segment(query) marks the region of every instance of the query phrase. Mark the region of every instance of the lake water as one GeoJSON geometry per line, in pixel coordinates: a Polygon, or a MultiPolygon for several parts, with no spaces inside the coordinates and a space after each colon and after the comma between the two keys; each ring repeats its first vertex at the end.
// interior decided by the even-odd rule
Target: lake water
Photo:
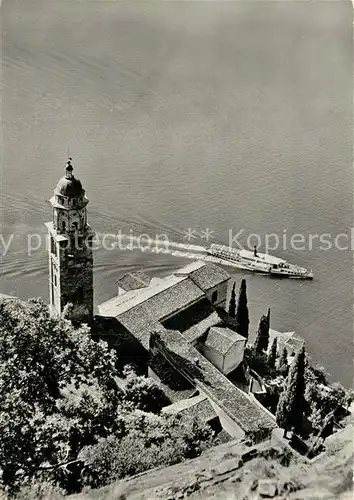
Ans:
{"type": "MultiPolygon", "coordinates": [[[[27,297],[40,296],[48,300],[47,259],[44,244],[29,257],[26,242],[32,232],[45,236],[43,223],[52,217],[48,199],[64,168],[68,149],[91,202],[88,207],[91,225],[98,232],[132,231],[134,235],[164,233],[173,241],[187,243],[183,233],[191,227],[199,236],[189,243],[206,245],[199,233],[207,228],[213,230],[211,242],[228,243],[230,229],[234,235],[243,228],[243,243],[251,233],[283,235],[303,234],[307,240],[310,234],[349,234],[352,223],[352,74],[351,5],[344,2],[307,3],[287,2],[192,2],[14,1],[3,4],[3,32],[2,233],[4,238],[14,235],[8,254],[1,261],[1,292],[27,297]]],[[[261,315],[271,306],[273,328],[286,331],[294,330],[306,339],[310,355],[346,386],[352,384],[352,254],[350,250],[321,250],[315,240],[311,251],[279,247],[275,254],[314,270],[315,281],[279,280],[247,274],[251,329],[254,333],[261,315]]],[[[115,281],[123,271],[141,268],[161,276],[189,261],[181,256],[100,249],[95,254],[95,299],[97,304],[116,294],[115,281]]],[[[238,286],[243,273],[229,269],[238,286]]],[[[340,245],[348,244],[342,236],[340,245]]]]}

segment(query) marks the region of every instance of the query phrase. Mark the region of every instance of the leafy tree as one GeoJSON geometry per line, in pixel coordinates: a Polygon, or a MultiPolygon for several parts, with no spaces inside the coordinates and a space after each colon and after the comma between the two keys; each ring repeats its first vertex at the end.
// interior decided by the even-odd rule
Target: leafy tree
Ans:
{"type": "Polygon", "coordinates": [[[322,375],[318,373],[318,370],[309,366],[305,372],[306,386],[305,395],[305,399],[308,405],[307,412],[314,429],[319,430],[323,425],[324,420],[333,413],[334,419],[341,408],[346,409],[352,400],[353,392],[344,388],[340,383],[324,384],[322,375]]]}
{"type": "Polygon", "coordinates": [[[304,394],[306,385],[305,382],[305,367],[306,359],[305,348],[303,347],[297,354],[292,364],[286,381],[286,385],[284,390],[280,397],[276,413],[276,418],[277,424],[285,430],[285,432],[293,428],[298,434],[302,428],[302,423],[305,406],[305,399],[304,394]]]}
{"type": "Polygon", "coordinates": [[[349,409],[350,406],[354,400],[354,390],[352,389],[348,389],[350,390],[346,390],[346,392],[345,401],[343,406],[347,409],[349,409]]]}
{"type": "Polygon", "coordinates": [[[124,373],[126,377],[125,393],[124,400],[128,403],[132,404],[132,407],[146,412],[159,413],[164,406],[166,406],[169,402],[165,394],[159,384],[154,379],[143,376],[139,376],[131,369],[125,369],[124,373]]]}
{"type": "Polygon", "coordinates": [[[113,481],[129,475],[137,474],[153,467],[170,465],[179,462],[184,459],[197,457],[211,442],[213,434],[210,428],[197,420],[183,419],[179,416],[155,415],[136,410],[126,417],[126,435],[121,439],[111,437],[101,440],[97,445],[83,450],[80,456],[86,465],[83,475],[84,484],[91,487],[96,487],[103,484],[108,484],[113,481]]]}
{"type": "Polygon", "coordinates": [[[262,315],[261,319],[260,320],[258,329],[255,342],[255,348],[258,353],[260,353],[264,351],[267,351],[269,340],[269,314],[268,312],[268,316],[262,315]]]}
{"type": "Polygon", "coordinates": [[[287,376],[288,374],[289,368],[287,351],[285,347],[284,347],[278,361],[277,366],[277,370],[280,375],[287,376]]]}
{"type": "Polygon", "coordinates": [[[263,352],[260,353],[255,350],[254,346],[246,347],[245,352],[245,358],[250,368],[256,372],[259,375],[264,378],[270,377],[273,375],[273,371],[270,367],[268,363],[267,355],[263,352]]]}
{"type": "Polygon", "coordinates": [[[231,295],[229,303],[229,308],[228,312],[230,317],[235,318],[236,316],[236,295],[235,288],[236,284],[234,281],[233,286],[231,291],[231,295]]]}
{"type": "Polygon", "coordinates": [[[265,380],[266,385],[267,389],[267,394],[271,396],[275,396],[279,397],[282,392],[283,392],[284,388],[285,378],[280,375],[279,375],[272,378],[269,378],[265,380]]]}
{"type": "Polygon", "coordinates": [[[247,339],[249,334],[249,313],[247,303],[247,291],[246,280],[242,278],[240,289],[238,302],[237,306],[236,319],[238,324],[238,328],[237,332],[243,336],[247,339]]]}
{"type": "Polygon", "coordinates": [[[326,371],[324,367],[318,364],[313,366],[308,366],[311,371],[314,377],[317,381],[319,383],[326,385],[328,384],[328,379],[329,375],[326,371]]]}
{"type": "Polygon", "coordinates": [[[34,482],[29,485],[22,487],[16,494],[16,500],[63,500],[66,498],[62,493],[59,488],[55,487],[47,482],[34,482]]]}
{"type": "Polygon", "coordinates": [[[270,352],[268,356],[268,362],[271,368],[275,368],[277,356],[277,338],[275,337],[271,346],[270,352]]]}
{"type": "MultiPolygon", "coordinates": [[[[17,496],[20,488],[29,487],[34,484],[39,492],[43,483],[60,487],[67,493],[79,491],[85,483],[83,473],[85,464],[81,457],[82,451],[86,450],[94,461],[96,446],[107,441],[122,442],[120,456],[128,457],[124,445],[131,449],[135,447],[143,456],[145,447],[154,446],[155,461],[146,460],[145,465],[137,465],[136,471],[150,464],[163,465],[164,455],[159,448],[164,442],[161,432],[168,432],[165,417],[151,414],[147,417],[135,416],[133,406],[156,411],[161,409],[162,391],[155,383],[144,377],[128,376],[126,392],[118,387],[117,355],[102,341],[94,341],[87,327],[74,328],[71,322],[64,317],[54,318],[49,315],[47,305],[36,299],[26,302],[0,299],[0,487],[17,496]]],[[[210,443],[211,431],[194,423],[189,426],[181,421],[173,426],[176,445],[176,457],[197,453],[210,443]]],[[[122,473],[135,469],[122,466],[122,473]]]]}
{"type": "Polygon", "coordinates": [[[321,427],[323,420],[323,414],[320,408],[316,406],[314,406],[310,412],[309,416],[309,420],[311,423],[313,429],[315,429],[319,430],[321,427]]]}
{"type": "Polygon", "coordinates": [[[0,414],[0,462],[2,466],[2,485],[10,489],[28,480],[41,469],[55,467],[76,457],[79,449],[117,430],[117,406],[122,400],[122,393],[116,383],[115,353],[109,350],[106,343],[93,341],[86,326],[75,330],[70,322],[63,318],[50,317],[46,303],[34,299],[27,302],[2,300],[0,302],[0,401],[2,410],[0,414]]]}

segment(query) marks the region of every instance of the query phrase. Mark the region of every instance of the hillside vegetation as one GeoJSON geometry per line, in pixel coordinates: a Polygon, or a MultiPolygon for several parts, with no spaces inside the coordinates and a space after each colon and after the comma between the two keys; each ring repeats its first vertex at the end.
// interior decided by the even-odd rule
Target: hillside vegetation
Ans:
{"type": "Polygon", "coordinates": [[[93,340],[87,327],[76,329],[65,317],[57,319],[50,316],[46,304],[39,300],[23,301],[0,299],[0,487],[7,495],[18,496],[21,488],[36,489],[38,484],[54,486],[66,494],[80,491],[84,487],[99,487],[126,476],[138,473],[154,467],[173,464],[185,459],[196,457],[213,442],[212,429],[196,420],[160,414],[166,398],[161,388],[151,379],[136,375],[130,370],[119,371],[117,353],[109,348],[105,342],[93,340]]]}
{"type": "MultiPolygon", "coordinates": [[[[198,458],[165,468],[154,469],[103,488],[90,490],[68,497],[72,500],[173,500],[185,498],[192,500],[260,500],[264,498],[273,498],[277,500],[349,500],[353,499],[352,482],[353,450],[351,438],[347,438],[346,444],[332,456],[327,456],[322,460],[311,465],[294,462],[289,455],[279,448],[274,448],[269,441],[257,446],[252,453],[239,442],[232,442],[208,449],[198,458]]],[[[59,492],[48,485],[23,489],[17,498],[21,500],[64,500],[59,492]]]]}

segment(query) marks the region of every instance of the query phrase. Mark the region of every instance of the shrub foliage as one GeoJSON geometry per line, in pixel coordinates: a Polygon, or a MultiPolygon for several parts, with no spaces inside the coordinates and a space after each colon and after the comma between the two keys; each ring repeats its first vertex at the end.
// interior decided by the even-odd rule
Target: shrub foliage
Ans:
{"type": "Polygon", "coordinates": [[[125,390],[118,385],[117,356],[115,351],[110,350],[105,342],[93,340],[87,327],[74,328],[70,321],[63,317],[57,319],[50,316],[46,305],[40,300],[35,299],[25,302],[1,299],[0,307],[0,486],[14,495],[21,487],[36,481],[57,485],[68,493],[80,490],[85,484],[98,486],[106,481],[107,476],[112,479],[157,465],[162,465],[181,458],[198,454],[211,440],[211,430],[196,422],[179,421],[178,426],[166,417],[145,412],[160,412],[164,399],[163,393],[154,381],[131,374],[127,377],[125,390]],[[102,472],[106,463],[111,463],[108,474],[102,472]],[[170,425],[174,432],[166,433],[170,425]],[[90,457],[89,464],[85,463],[86,457],[90,457]],[[119,452],[114,460],[114,450],[119,452]],[[145,413],[136,412],[143,409],[145,413]]]}
{"type": "Polygon", "coordinates": [[[302,426],[303,416],[305,409],[305,400],[304,396],[305,388],[305,350],[303,347],[297,354],[291,367],[285,384],[285,388],[280,397],[277,409],[276,416],[277,424],[286,430],[294,428],[296,432],[301,432],[302,426]]]}

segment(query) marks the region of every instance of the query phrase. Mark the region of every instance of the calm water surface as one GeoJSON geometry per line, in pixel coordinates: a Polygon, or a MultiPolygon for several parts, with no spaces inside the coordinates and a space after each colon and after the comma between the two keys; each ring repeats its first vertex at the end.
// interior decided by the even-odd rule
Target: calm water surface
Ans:
{"type": "MultiPolygon", "coordinates": [[[[3,5],[3,136],[2,167],[3,235],[15,234],[9,253],[1,261],[1,291],[23,297],[40,296],[47,300],[47,258],[44,246],[28,257],[25,243],[30,233],[45,234],[43,224],[52,217],[47,201],[63,170],[68,149],[74,158],[75,173],[82,180],[90,201],[89,212],[92,227],[99,232],[133,231],[135,235],[165,233],[174,241],[183,242],[184,229],[214,229],[214,241],[228,243],[228,231],[244,230],[244,239],[251,233],[305,234],[348,233],[352,224],[351,107],[351,5],[344,2],[312,3],[279,2],[223,3],[183,2],[149,3],[13,1],[3,5]]],[[[260,315],[271,307],[273,328],[296,331],[307,340],[310,355],[329,370],[333,379],[352,385],[352,253],[348,250],[320,250],[316,242],[313,248],[302,251],[280,248],[276,254],[315,270],[314,282],[284,281],[258,276],[247,276],[252,333],[256,329],[260,315]]],[[[161,276],[189,261],[181,257],[148,253],[98,250],[95,255],[95,282],[96,304],[115,294],[115,280],[123,271],[142,267],[161,276]]],[[[238,284],[244,274],[230,270],[238,284]]],[[[193,243],[206,244],[198,237],[193,243]]]]}

